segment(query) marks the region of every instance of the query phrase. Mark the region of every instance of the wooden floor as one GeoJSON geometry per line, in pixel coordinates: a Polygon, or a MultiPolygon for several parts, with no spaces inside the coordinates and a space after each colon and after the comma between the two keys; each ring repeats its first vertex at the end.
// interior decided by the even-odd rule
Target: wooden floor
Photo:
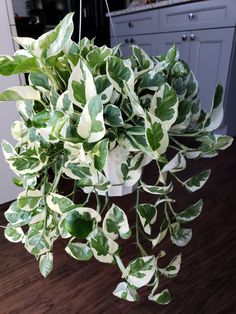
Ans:
{"type": "MultiPolygon", "coordinates": [[[[193,238],[189,245],[181,249],[174,247],[168,241],[163,243],[158,249],[164,249],[168,255],[166,262],[181,250],[183,258],[181,270],[177,278],[162,281],[161,288],[170,288],[173,298],[169,306],[159,306],[145,299],[146,290],[141,291],[142,297],[140,303],[134,304],[119,300],[111,294],[120,279],[120,273],[116,266],[98,263],[94,260],[88,263],[79,263],[68,256],[64,250],[65,242],[59,240],[55,245],[55,263],[53,272],[46,280],[39,274],[37,261],[25,251],[22,245],[8,243],[4,238],[2,230],[0,230],[0,314],[47,313],[114,314],[118,313],[127,314],[133,313],[137,314],[160,313],[173,314],[177,313],[190,314],[232,314],[236,312],[236,176],[236,145],[215,159],[201,160],[191,163],[188,169],[188,175],[193,174],[203,169],[212,168],[212,175],[207,185],[200,191],[193,194],[183,193],[182,189],[177,189],[176,195],[178,208],[182,210],[202,196],[205,202],[203,213],[191,226],[193,230],[193,238]]],[[[134,201],[134,194],[120,199],[113,200],[128,211],[134,201]]],[[[127,263],[138,251],[126,243],[122,252],[127,263]]],[[[146,171],[146,177],[152,178],[154,175],[151,164],[146,171]]],[[[0,223],[5,223],[3,215],[4,205],[0,212],[0,223]]],[[[143,196],[143,201],[148,201],[148,196],[143,196]]]]}

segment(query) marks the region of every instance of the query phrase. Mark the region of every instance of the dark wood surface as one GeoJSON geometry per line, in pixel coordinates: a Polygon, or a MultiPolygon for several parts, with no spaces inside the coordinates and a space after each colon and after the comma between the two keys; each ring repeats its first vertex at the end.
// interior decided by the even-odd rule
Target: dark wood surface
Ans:
{"type": "MultiPolygon", "coordinates": [[[[235,145],[215,159],[201,160],[189,164],[186,176],[207,168],[212,168],[212,175],[206,186],[201,190],[193,194],[186,194],[178,185],[175,194],[177,198],[176,206],[181,210],[200,198],[204,198],[204,207],[202,215],[190,225],[193,229],[193,240],[184,248],[173,247],[169,241],[164,241],[157,250],[164,249],[167,253],[167,257],[162,261],[166,263],[181,250],[183,259],[181,270],[176,279],[162,280],[161,288],[169,288],[173,297],[172,302],[166,306],[159,306],[146,300],[147,289],[141,290],[141,301],[135,304],[120,300],[113,296],[112,292],[120,280],[121,275],[118,268],[113,265],[102,264],[94,260],[88,263],[78,262],[69,257],[64,250],[65,241],[59,240],[55,243],[54,252],[54,270],[46,280],[39,274],[37,261],[26,252],[22,245],[10,243],[4,239],[2,229],[0,231],[0,314],[45,313],[64,313],[113,314],[120,313],[124,314],[135,313],[139,314],[158,313],[173,314],[177,313],[190,314],[216,314],[220,313],[225,314],[236,313],[236,172],[236,145],[235,145]]],[[[122,254],[126,263],[138,254],[130,241],[124,244],[122,254]]],[[[113,199],[127,212],[134,203],[135,195],[129,195],[122,198],[113,199]]],[[[146,170],[146,177],[151,180],[156,176],[150,164],[146,170]]],[[[0,223],[4,224],[3,210],[8,206],[1,205],[0,223]]],[[[143,195],[143,201],[151,200],[150,196],[143,195]]]]}

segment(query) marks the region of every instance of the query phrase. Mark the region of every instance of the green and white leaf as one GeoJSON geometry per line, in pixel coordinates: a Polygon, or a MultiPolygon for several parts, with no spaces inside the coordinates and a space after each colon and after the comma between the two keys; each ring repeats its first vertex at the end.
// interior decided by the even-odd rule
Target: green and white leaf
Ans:
{"type": "Polygon", "coordinates": [[[30,86],[15,86],[17,87],[12,87],[7,89],[1,93],[0,94],[0,101],[9,101],[28,100],[34,100],[41,101],[41,99],[40,92],[34,88],[30,86]]]}
{"type": "Polygon", "coordinates": [[[192,238],[192,231],[191,229],[183,228],[180,227],[179,223],[174,223],[176,224],[172,224],[170,228],[171,238],[172,243],[176,245],[177,246],[182,247],[188,244],[192,238]]]}
{"type": "Polygon", "coordinates": [[[112,204],[111,208],[108,210],[104,218],[103,223],[103,231],[105,235],[113,240],[114,240],[118,239],[118,235],[119,236],[124,239],[128,239],[131,235],[131,230],[129,226],[128,219],[125,213],[121,208],[114,204],[112,204]]]}
{"type": "Polygon", "coordinates": [[[144,286],[148,284],[152,278],[156,270],[156,261],[155,256],[144,256],[146,257],[141,257],[136,259],[130,263],[124,271],[121,278],[125,278],[130,285],[135,288],[139,288],[144,286]]]}
{"type": "Polygon", "coordinates": [[[81,58],[78,63],[71,73],[68,83],[68,94],[71,101],[75,104],[81,108],[83,108],[85,104],[89,102],[93,97],[97,95],[96,87],[94,81],[93,76],[89,69],[85,63],[81,58]]]}
{"type": "Polygon", "coordinates": [[[104,126],[103,108],[100,96],[94,96],[84,107],[77,127],[77,131],[79,135],[80,136],[85,139],[86,139],[88,143],[96,142],[102,139],[104,136],[106,132],[105,125],[104,126]]]}
{"type": "Polygon", "coordinates": [[[105,122],[110,125],[114,127],[120,127],[124,125],[124,123],[121,110],[117,106],[110,104],[108,104],[105,108],[104,115],[105,113],[105,122]]]}
{"type": "Polygon", "coordinates": [[[139,301],[139,296],[136,290],[128,285],[126,282],[120,282],[117,286],[115,290],[113,291],[113,295],[121,299],[123,299],[132,302],[139,301]]]}
{"type": "Polygon", "coordinates": [[[29,191],[24,191],[19,194],[17,198],[17,205],[22,209],[25,211],[31,211],[35,209],[36,208],[43,197],[43,195],[41,191],[39,190],[27,190],[29,191]]]}
{"type": "Polygon", "coordinates": [[[158,270],[161,274],[168,278],[172,278],[176,277],[180,269],[181,261],[181,254],[179,254],[173,259],[172,260],[167,267],[163,268],[160,268],[159,266],[158,270]]]}
{"type": "Polygon", "coordinates": [[[148,298],[150,301],[154,301],[159,304],[161,305],[165,305],[169,304],[171,300],[171,296],[168,289],[163,290],[162,292],[155,295],[149,295],[148,298]]]}
{"type": "Polygon", "coordinates": [[[164,84],[160,86],[158,90],[155,93],[152,100],[150,109],[150,113],[157,117],[162,121],[164,126],[165,126],[166,130],[169,130],[176,120],[178,115],[178,106],[179,102],[175,91],[168,83],[164,83],[164,84]]]}
{"type": "Polygon", "coordinates": [[[75,242],[77,243],[74,242],[70,243],[66,246],[65,251],[73,258],[77,260],[83,261],[87,261],[91,259],[93,255],[93,253],[91,249],[87,244],[83,243],[75,242]]]}
{"type": "Polygon", "coordinates": [[[165,153],[167,148],[169,144],[169,139],[167,131],[165,126],[161,120],[155,116],[150,113],[146,112],[145,123],[145,137],[148,145],[156,156],[157,157],[165,153]]]}
{"type": "Polygon", "coordinates": [[[169,172],[173,173],[181,171],[185,169],[186,167],[186,161],[184,157],[181,153],[177,153],[162,169],[162,172],[169,172]]]}
{"type": "Polygon", "coordinates": [[[31,219],[31,213],[29,212],[27,212],[19,208],[18,204],[17,206],[17,201],[14,201],[10,206],[6,212],[4,213],[5,217],[12,227],[20,227],[25,225],[29,223],[31,219]]]}
{"type": "Polygon", "coordinates": [[[207,118],[204,129],[208,132],[216,130],[221,124],[223,119],[224,114],[222,97],[223,95],[223,89],[221,85],[217,85],[214,96],[211,110],[209,114],[208,113],[207,118]]]}
{"type": "Polygon", "coordinates": [[[8,224],[6,228],[4,230],[4,235],[7,240],[14,243],[23,242],[24,238],[24,233],[21,227],[14,227],[9,224],[8,224]]]}
{"type": "Polygon", "coordinates": [[[162,241],[165,237],[168,231],[169,224],[167,220],[165,219],[164,219],[160,227],[160,230],[156,238],[152,239],[151,238],[152,246],[154,247],[162,241]]]}
{"type": "Polygon", "coordinates": [[[53,254],[50,252],[48,252],[40,256],[39,261],[39,268],[42,275],[46,278],[51,272],[53,268],[53,254]]]}
{"type": "Polygon", "coordinates": [[[52,244],[49,237],[48,236],[43,230],[39,230],[31,229],[25,238],[25,247],[27,251],[34,255],[40,255],[45,254],[45,253],[50,251],[51,250],[51,246],[52,244]]]}
{"type": "Polygon", "coordinates": [[[59,194],[54,193],[50,193],[50,194],[46,196],[46,201],[47,205],[52,211],[61,215],[64,213],[65,213],[71,208],[69,207],[74,205],[74,204],[70,199],[66,197],[59,194]]]}
{"type": "Polygon", "coordinates": [[[150,235],[151,233],[151,225],[156,222],[157,216],[157,211],[156,207],[150,204],[140,204],[136,206],[136,209],[140,219],[142,225],[145,232],[150,235]]]}
{"type": "Polygon", "coordinates": [[[119,247],[117,243],[110,238],[108,237],[100,231],[98,231],[90,237],[89,242],[90,240],[90,246],[95,258],[99,261],[103,263],[113,263],[115,259],[114,258],[114,254],[118,251],[119,247]]]}
{"type": "Polygon", "coordinates": [[[100,75],[96,77],[95,78],[95,84],[97,92],[97,94],[101,96],[102,105],[103,104],[105,104],[109,102],[112,96],[114,88],[113,87],[113,86],[106,75],[100,75]]]}
{"type": "Polygon", "coordinates": [[[151,194],[162,195],[168,194],[172,192],[173,188],[173,186],[172,182],[167,186],[156,186],[148,185],[143,182],[142,183],[141,181],[143,190],[151,194]]]}
{"type": "Polygon", "coordinates": [[[210,175],[211,171],[210,170],[207,170],[203,171],[199,174],[192,177],[184,182],[183,184],[186,189],[191,192],[194,192],[202,188],[207,181],[210,175]]]}
{"type": "Polygon", "coordinates": [[[183,223],[189,222],[193,220],[198,217],[201,213],[203,205],[203,201],[201,200],[200,200],[198,202],[188,207],[188,208],[181,212],[176,214],[175,217],[178,222],[183,223]]]}
{"type": "Polygon", "coordinates": [[[117,91],[122,93],[125,86],[125,82],[127,84],[131,90],[134,90],[134,74],[130,66],[127,65],[123,60],[118,57],[113,56],[109,56],[107,60],[106,67],[106,71],[108,78],[109,79],[111,83],[117,91]]]}

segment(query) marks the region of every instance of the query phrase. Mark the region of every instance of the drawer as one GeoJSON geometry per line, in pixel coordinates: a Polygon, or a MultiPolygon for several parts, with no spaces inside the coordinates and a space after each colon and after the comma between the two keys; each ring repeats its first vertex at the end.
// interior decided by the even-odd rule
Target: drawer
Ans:
{"type": "Polygon", "coordinates": [[[159,31],[162,32],[176,31],[198,29],[214,28],[235,26],[236,20],[236,0],[212,0],[210,1],[205,1],[189,4],[179,6],[175,6],[166,8],[160,10],[159,15],[159,31]]]}
{"type": "MultiPolygon", "coordinates": [[[[123,57],[126,57],[131,55],[131,47],[130,47],[132,44],[137,45],[145,51],[148,55],[153,56],[157,55],[156,46],[157,37],[158,35],[156,34],[154,35],[147,35],[125,36],[121,36],[117,37],[117,41],[122,44],[121,49],[123,57]]],[[[117,44],[114,37],[111,37],[111,47],[113,47],[117,44]]]]}
{"type": "MultiPolygon", "coordinates": [[[[147,11],[135,13],[119,16],[112,17],[112,19],[115,29],[117,36],[128,35],[135,35],[153,33],[157,32],[158,26],[158,11],[156,10],[150,10],[152,11],[147,11]]],[[[114,36],[113,30],[110,24],[110,28],[111,36],[114,36]]]]}

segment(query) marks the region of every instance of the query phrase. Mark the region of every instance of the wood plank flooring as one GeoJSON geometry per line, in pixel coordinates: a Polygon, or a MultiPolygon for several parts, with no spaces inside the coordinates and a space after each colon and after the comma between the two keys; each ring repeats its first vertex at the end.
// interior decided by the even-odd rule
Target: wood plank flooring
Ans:
{"type": "MultiPolygon", "coordinates": [[[[167,258],[162,261],[166,263],[181,250],[183,259],[181,270],[177,278],[169,280],[162,280],[161,288],[169,288],[173,297],[172,302],[166,306],[159,306],[145,299],[146,289],[141,291],[141,301],[135,304],[122,301],[114,297],[112,293],[120,279],[121,274],[114,265],[102,264],[94,260],[88,263],[79,263],[68,256],[64,250],[65,241],[60,240],[56,242],[54,249],[54,270],[46,280],[39,274],[37,261],[26,252],[22,245],[10,243],[4,239],[2,228],[0,232],[0,314],[39,314],[44,313],[117,314],[147,314],[151,313],[170,314],[231,314],[236,313],[236,176],[236,143],[230,149],[214,159],[200,160],[189,164],[186,176],[194,174],[203,169],[212,168],[212,175],[206,186],[200,191],[193,194],[188,194],[178,187],[175,193],[177,199],[176,206],[182,210],[202,197],[204,201],[204,209],[202,215],[190,225],[193,229],[193,238],[189,245],[181,249],[173,246],[169,241],[164,241],[157,250],[163,249],[168,253],[167,258]]],[[[124,243],[122,254],[126,263],[137,255],[137,250],[130,243],[124,243]]],[[[127,211],[133,206],[135,195],[131,195],[113,200],[127,211]]],[[[146,178],[151,181],[156,178],[151,163],[145,171],[146,178]]],[[[7,206],[2,205],[0,212],[0,223],[5,224],[3,213],[7,206]]],[[[145,202],[151,200],[151,196],[143,195],[142,197],[145,202]]]]}

